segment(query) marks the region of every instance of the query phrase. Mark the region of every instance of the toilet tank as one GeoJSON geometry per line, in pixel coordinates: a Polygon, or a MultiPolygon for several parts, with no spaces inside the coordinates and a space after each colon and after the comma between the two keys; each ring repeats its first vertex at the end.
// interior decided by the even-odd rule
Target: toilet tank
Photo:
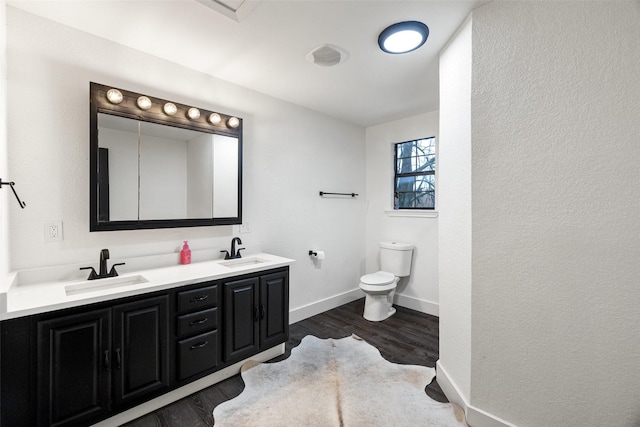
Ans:
{"type": "Polygon", "coordinates": [[[412,258],[413,245],[405,243],[395,242],[380,242],[380,254],[381,270],[392,273],[397,277],[404,277],[410,274],[412,258]]]}

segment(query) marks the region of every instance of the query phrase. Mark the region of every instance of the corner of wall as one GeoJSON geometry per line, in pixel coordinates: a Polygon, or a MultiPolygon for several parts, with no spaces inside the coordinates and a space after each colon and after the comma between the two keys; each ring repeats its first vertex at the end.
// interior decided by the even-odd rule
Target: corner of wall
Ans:
{"type": "MultiPolygon", "coordinates": [[[[0,53],[0,94],[0,178],[8,179],[7,174],[8,170],[7,155],[7,93],[6,86],[7,82],[6,43],[6,4],[5,0],[0,0],[0,53]]],[[[6,191],[0,191],[0,285],[9,270],[8,216],[8,195],[9,189],[2,188],[6,191]]],[[[3,290],[0,287],[0,295],[3,290]]]]}
{"type": "Polygon", "coordinates": [[[469,403],[444,367],[441,360],[436,361],[436,380],[444,393],[450,402],[461,407],[465,413],[467,424],[474,427],[514,427],[516,426],[490,413],[473,406],[469,403]]]}

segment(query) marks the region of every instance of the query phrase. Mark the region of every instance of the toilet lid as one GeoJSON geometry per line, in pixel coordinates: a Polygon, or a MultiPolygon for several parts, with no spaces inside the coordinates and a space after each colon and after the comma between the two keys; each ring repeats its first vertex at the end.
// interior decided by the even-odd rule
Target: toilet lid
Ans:
{"type": "Polygon", "coordinates": [[[395,279],[395,275],[391,273],[383,271],[378,271],[378,272],[365,275],[361,277],[361,281],[363,284],[374,285],[386,285],[392,283],[395,279]]]}

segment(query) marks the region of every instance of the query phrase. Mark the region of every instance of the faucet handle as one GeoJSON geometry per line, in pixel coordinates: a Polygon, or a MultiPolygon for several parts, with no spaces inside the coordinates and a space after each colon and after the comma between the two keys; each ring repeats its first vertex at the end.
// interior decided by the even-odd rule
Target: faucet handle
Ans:
{"type": "Polygon", "coordinates": [[[222,250],[219,252],[224,253],[225,253],[225,255],[224,259],[226,260],[230,259],[230,256],[228,251],[226,250],[222,250]]]}
{"type": "Polygon", "coordinates": [[[126,263],[122,262],[124,263],[117,263],[113,264],[111,269],[108,275],[111,277],[115,277],[119,275],[118,274],[115,268],[116,266],[125,265],[126,263]]]}
{"type": "Polygon", "coordinates": [[[79,269],[82,270],[91,270],[88,280],[93,280],[97,278],[97,274],[94,268],[92,267],[83,267],[79,269]]]}
{"type": "Polygon", "coordinates": [[[244,248],[238,248],[236,252],[236,256],[237,258],[241,258],[241,254],[240,251],[246,249],[244,248]]]}

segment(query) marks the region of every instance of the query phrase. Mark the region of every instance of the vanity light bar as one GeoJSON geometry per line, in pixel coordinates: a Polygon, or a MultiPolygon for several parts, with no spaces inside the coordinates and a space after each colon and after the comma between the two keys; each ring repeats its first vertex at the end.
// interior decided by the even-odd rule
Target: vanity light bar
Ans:
{"type": "Polygon", "coordinates": [[[100,109],[116,111],[130,115],[145,117],[149,119],[171,122],[184,125],[193,125],[204,128],[208,128],[212,125],[217,128],[225,128],[232,132],[241,126],[242,121],[239,117],[225,115],[188,106],[111,87],[91,83],[102,88],[104,96],[97,100],[100,109]],[[108,102],[102,102],[105,97],[108,102]],[[150,116],[145,115],[146,111],[150,116]]]}

